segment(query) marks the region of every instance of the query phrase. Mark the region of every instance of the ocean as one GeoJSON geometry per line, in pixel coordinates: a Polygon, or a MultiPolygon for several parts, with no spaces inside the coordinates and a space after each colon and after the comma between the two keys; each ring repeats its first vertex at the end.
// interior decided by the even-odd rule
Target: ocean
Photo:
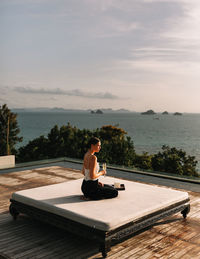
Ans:
{"type": "Polygon", "coordinates": [[[167,115],[158,114],[154,115],[142,115],[139,113],[115,113],[93,114],[85,112],[40,112],[18,112],[17,120],[20,128],[20,132],[19,136],[23,136],[23,142],[16,146],[19,147],[27,144],[29,141],[42,135],[46,136],[56,124],[59,126],[65,125],[69,122],[71,125],[81,129],[86,128],[91,130],[102,127],[104,125],[113,125],[124,129],[132,139],[137,153],[148,152],[152,154],[160,151],[163,145],[168,145],[172,147],[180,148],[186,151],[188,155],[195,156],[198,161],[198,169],[200,172],[200,114],[184,114],[181,116],[176,116],[171,114],[167,115]]]}

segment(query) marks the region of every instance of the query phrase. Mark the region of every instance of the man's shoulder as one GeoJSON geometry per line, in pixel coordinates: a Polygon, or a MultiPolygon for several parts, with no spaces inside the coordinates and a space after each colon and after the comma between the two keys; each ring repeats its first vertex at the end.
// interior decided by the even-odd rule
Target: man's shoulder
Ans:
{"type": "Polygon", "coordinates": [[[91,155],[90,158],[91,161],[97,161],[97,157],[95,155],[91,155]]]}
{"type": "Polygon", "coordinates": [[[85,154],[84,159],[84,160],[87,159],[89,161],[97,161],[97,157],[93,154],[87,155],[89,154],[85,154]]]}

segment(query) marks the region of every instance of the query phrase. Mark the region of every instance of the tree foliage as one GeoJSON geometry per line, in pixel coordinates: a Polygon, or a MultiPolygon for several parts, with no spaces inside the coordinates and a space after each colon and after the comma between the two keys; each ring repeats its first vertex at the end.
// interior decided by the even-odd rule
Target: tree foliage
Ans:
{"type": "Polygon", "coordinates": [[[196,169],[197,161],[196,161],[194,156],[190,156],[186,154],[186,152],[181,149],[174,148],[176,147],[171,148],[168,146],[164,145],[162,148],[162,152],[159,152],[152,157],[152,166],[153,170],[158,171],[167,172],[182,175],[194,176],[198,176],[196,169]]]}
{"type": "Polygon", "coordinates": [[[144,153],[140,155],[141,154],[137,154],[135,157],[134,164],[134,166],[141,169],[145,169],[149,170],[150,169],[151,171],[152,167],[152,156],[150,155],[146,152],[144,152],[144,153]]]}
{"type": "Polygon", "coordinates": [[[132,166],[134,162],[135,152],[134,146],[133,142],[130,137],[126,136],[127,133],[122,129],[115,126],[109,125],[107,125],[98,130],[96,130],[95,135],[101,139],[102,143],[102,149],[100,153],[99,151],[98,158],[102,161],[112,164],[130,166],[132,166]]]}
{"type": "Polygon", "coordinates": [[[13,113],[7,106],[5,103],[4,105],[0,106],[0,155],[5,155],[16,154],[17,150],[16,152],[15,145],[19,142],[21,142],[23,138],[16,136],[19,134],[20,130],[18,126],[17,118],[17,114],[13,113]]]}
{"type": "Polygon", "coordinates": [[[57,125],[52,128],[47,137],[41,136],[31,141],[25,146],[20,148],[17,160],[21,162],[32,161],[42,159],[44,158],[69,157],[82,159],[84,155],[87,150],[87,144],[92,135],[100,138],[102,143],[102,149],[98,156],[99,161],[104,161],[108,163],[121,165],[120,164],[129,166],[133,165],[133,159],[135,155],[134,145],[130,137],[126,137],[126,132],[122,129],[110,125],[99,128],[94,131],[92,131],[85,129],[81,130],[68,124],[59,128],[57,125]]]}
{"type": "Polygon", "coordinates": [[[196,169],[197,162],[193,156],[187,156],[185,151],[174,148],[171,148],[167,146],[163,146],[162,151],[150,156],[146,151],[142,155],[136,154],[134,147],[134,143],[124,130],[116,126],[107,125],[92,131],[87,129],[83,129],[81,130],[73,126],[69,124],[59,127],[56,125],[51,129],[47,137],[41,136],[31,141],[25,146],[20,148],[17,158],[17,162],[24,162],[44,159],[62,157],[68,157],[82,159],[88,148],[87,143],[92,136],[95,136],[101,139],[102,149],[97,155],[100,162],[106,162],[110,164],[122,165],[132,167],[136,167],[145,170],[152,170],[177,174],[182,175],[198,176],[196,169]]]}

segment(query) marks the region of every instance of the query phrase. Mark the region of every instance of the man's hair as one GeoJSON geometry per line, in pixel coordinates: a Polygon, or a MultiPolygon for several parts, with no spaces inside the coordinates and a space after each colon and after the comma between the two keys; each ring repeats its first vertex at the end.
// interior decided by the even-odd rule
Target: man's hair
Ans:
{"type": "Polygon", "coordinates": [[[100,139],[96,137],[91,137],[88,143],[88,148],[91,148],[91,145],[96,145],[99,141],[100,143],[100,139]]]}

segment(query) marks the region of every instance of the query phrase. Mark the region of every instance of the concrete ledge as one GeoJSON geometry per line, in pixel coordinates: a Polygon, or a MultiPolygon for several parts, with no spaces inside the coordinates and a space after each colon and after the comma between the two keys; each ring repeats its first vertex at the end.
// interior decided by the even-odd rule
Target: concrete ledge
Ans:
{"type": "Polygon", "coordinates": [[[173,175],[162,172],[158,172],[154,171],[150,172],[146,171],[142,171],[135,169],[130,169],[121,167],[111,166],[112,165],[106,167],[114,170],[118,170],[131,173],[135,173],[137,174],[151,176],[155,177],[168,179],[173,180],[179,181],[192,183],[199,184],[200,184],[200,179],[197,178],[197,179],[186,177],[188,176],[180,176],[175,174],[173,175]]]}
{"type": "MultiPolygon", "coordinates": [[[[176,174],[173,175],[162,172],[150,171],[145,171],[139,170],[135,168],[130,168],[113,165],[109,165],[108,163],[107,168],[110,169],[115,170],[123,172],[123,171],[126,172],[135,174],[144,175],[160,178],[168,179],[183,182],[192,183],[196,184],[200,184],[200,178],[196,178],[184,176],[174,175],[176,174]]],[[[47,164],[48,165],[53,163],[66,162],[77,164],[81,164],[84,162],[83,161],[79,159],[75,159],[67,157],[62,157],[58,158],[42,160],[27,162],[15,164],[14,168],[26,168],[39,165],[43,165],[47,164]]],[[[0,173],[3,168],[0,167],[0,173]]],[[[7,167],[3,167],[8,169],[10,169],[7,167]]]]}
{"type": "Polygon", "coordinates": [[[0,156],[0,169],[9,168],[15,167],[15,156],[13,155],[9,155],[7,156],[0,156]]]}
{"type": "MultiPolygon", "coordinates": [[[[153,172],[148,171],[144,171],[133,168],[133,169],[125,167],[112,165],[107,164],[107,168],[109,169],[116,170],[124,172],[133,173],[143,175],[151,176],[161,178],[165,178],[167,179],[179,181],[191,183],[200,184],[200,178],[195,179],[191,177],[184,176],[180,176],[175,174],[173,175],[162,172],[152,171],[153,172]]],[[[69,158],[65,157],[64,161],[73,163],[82,164],[83,161],[78,159],[69,158]]]]}

